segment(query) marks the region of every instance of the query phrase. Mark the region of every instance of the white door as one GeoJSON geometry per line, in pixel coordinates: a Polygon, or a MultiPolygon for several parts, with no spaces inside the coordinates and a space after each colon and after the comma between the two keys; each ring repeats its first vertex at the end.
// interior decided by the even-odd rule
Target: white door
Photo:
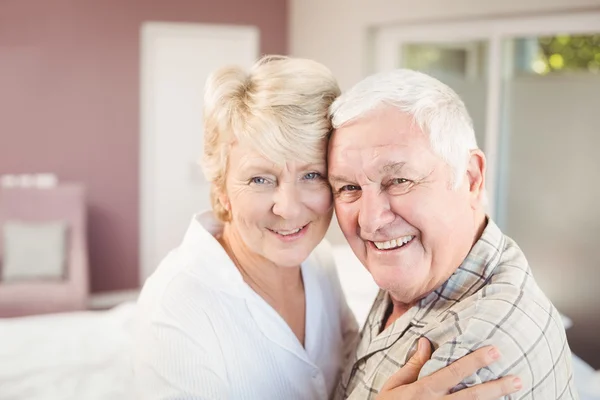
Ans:
{"type": "Polygon", "coordinates": [[[234,64],[247,68],[253,64],[259,55],[259,33],[256,27],[149,22],[143,25],[141,33],[141,145],[140,164],[140,257],[141,265],[140,278],[142,282],[154,271],[160,261],[168,252],[179,244],[193,214],[210,207],[208,183],[204,180],[199,164],[203,146],[202,115],[202,100],[205,81],[210,73],[221,66],[234,64]]]}

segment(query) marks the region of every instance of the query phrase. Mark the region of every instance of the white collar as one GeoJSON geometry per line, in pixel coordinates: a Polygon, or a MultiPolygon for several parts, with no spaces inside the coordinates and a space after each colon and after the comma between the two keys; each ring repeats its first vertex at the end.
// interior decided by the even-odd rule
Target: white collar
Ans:
{"type": "MultiPolygon", "coordinates": [[[[204,211],[193,216],[180,247],[183,251],[187,260],[191,262],[193,267],[189,269],[190,273],[196,276],[203,282],[209,284],[211,288],[217,289],[238,297],[247,298],[257,296],[255,292],[244,281],[242,275],[218,240],[223,231],[224,224],[216,218],[212,211],[204,211]]],[[[315,267],[311,256],[301,264],[302,273],[305,280],[314,275],[313,271],[315,267]]]]}
{"type": "MultiPolygon", "coordinates": [[[[217,220],[212,211],[206,211],[193,216],[180,248],[184,253],[186,261],[190,263],[189,273],[210,287],[245,300],[249,311],[265,336],[275,343],[291,352],[306,362],[314,366],[307,353],[297,340],[289,327],[277,313],[255,292],[246,284],[240,272],[216,238],[223,232],[223,223],[217,220]]],[[[318,316],[321,311],[322,300],[318,278],[316,261],[311,255],[301,266],[305,287],[306,303],[306,324],[314,329],[306,333],[306,341],[307,349],[311,349],[313,353],[318,350],[317,339],[314,335],[319,333],[322,322],[318,316]]]]}
{"type": "Polygon", "coordinates": [[[246,285],[241,274],[229,256],[216,238],[223,232],[223,223],[216,218],[212,211],[205,211],[194,215],[185,234],[180,248],[184,253],[186,261],[192,263],[188,271],[200,279],[203,283],[207,284],[212,288],[220,290],[237,297],[246,298],[248,294],[246,285]]]}

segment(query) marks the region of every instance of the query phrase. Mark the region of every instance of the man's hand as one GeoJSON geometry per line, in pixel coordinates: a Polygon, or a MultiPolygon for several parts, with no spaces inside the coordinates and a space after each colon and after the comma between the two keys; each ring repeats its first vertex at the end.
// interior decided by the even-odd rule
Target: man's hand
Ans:
{"type": "Polygon", "coordinates": [[[462,390],[452,394],[448,394],[452,388],[459,384],[465,378],[473,374],[478,370],[496,361],[500,356],[499,352],[492,346],[487,346],[479,349],[431,375],[417,381],[418,376],[421,369],[431,356],[430,344],[427,339],[421,338],[418,343],[417,351],[410,359],[406,365],[388,379],[376,399],[381,400],[408,400],[412,399],[427,400],[443,399],[450,400],[494,400],[515,392],[521,389],[522,385],[520,378],[509,376],[462,390]]]}

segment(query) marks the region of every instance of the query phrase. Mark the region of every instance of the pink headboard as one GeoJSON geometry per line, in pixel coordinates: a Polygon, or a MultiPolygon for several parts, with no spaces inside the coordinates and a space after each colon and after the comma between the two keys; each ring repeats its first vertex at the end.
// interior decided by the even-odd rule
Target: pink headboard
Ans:
{"type": "MultiPolygon", "coordinates": [[[[88,260],[86,237],[86,211],[84,189],[79,185],[72,184],[58,186],[54,188],[0,188],[0,227],[7,221],[40,222],[61,220],[66,222],[68,226],[67,266],[66,264],[67,278],[63,281],[52,281],[0,282],[0,317],[7,317],[56,312],[81,310],[86,308],[89,293],[88,260]]],[[[0,261],[3,255],[3,240],[0,240],[0,261]]]]}

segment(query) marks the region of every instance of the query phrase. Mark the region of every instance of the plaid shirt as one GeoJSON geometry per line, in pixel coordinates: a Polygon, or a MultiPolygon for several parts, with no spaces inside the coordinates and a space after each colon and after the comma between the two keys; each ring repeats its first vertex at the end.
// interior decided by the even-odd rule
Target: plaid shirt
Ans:
{"type": "Polygon", "coordinates": [[[418,339],[424,336],[432,343],[434,351],[431,358],[421,370],[420,377],[429,375],[482,346],[493,344],[500,349],[502,356],[500,360],[464,380],[456,390],[511,374],[519,376],[523,381],[524,389],[504,399],[559,400],[578,399],[572,375],[571,354],[560,315],[536,284],[524,255],[514,241],[504,235],[490,219],[485,231],[456,272],[439,288],[424,298],[386,329],[381,331],[390,301],[388,294],[382,291],[377,296],[362,332],[356,352],[343,374],[336,395],[336,399],[374,399],[388,378],[404,365],[416,349],[418,339]]]}

